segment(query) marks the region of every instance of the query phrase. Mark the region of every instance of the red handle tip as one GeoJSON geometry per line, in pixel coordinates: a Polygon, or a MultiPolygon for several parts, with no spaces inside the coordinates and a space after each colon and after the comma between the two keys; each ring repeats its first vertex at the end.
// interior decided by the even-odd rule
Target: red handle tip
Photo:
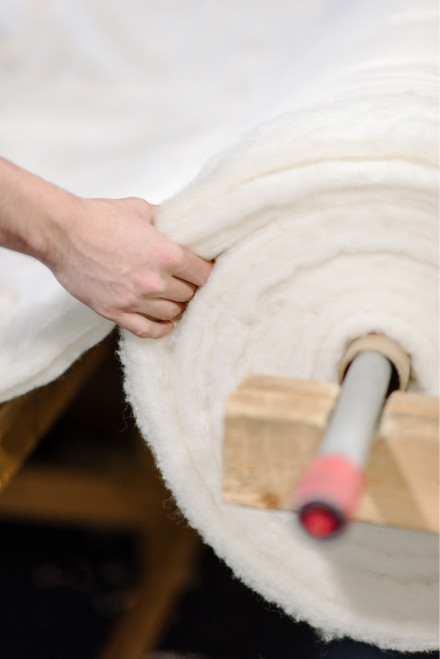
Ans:
{"type": "Polygon", "coordinates": [[[308,468],[298,486],[295,497],[295,507],[299,514],[299,519],[305,531],[315,538],[327,538],[338,534],[352,519],[363,489],[363,475],[359,467],[340,455],[330,455],[326,454],[316,458],[308,468]]]}
{"type": "Polygon", "coordinates": [[[339,532],[345,525],[345,521],[336,512],[328,507],[321,504],[311,504],[299,512],[299,519],[301,524],[310,536],[320,539],[330,538],[339,532]]]}

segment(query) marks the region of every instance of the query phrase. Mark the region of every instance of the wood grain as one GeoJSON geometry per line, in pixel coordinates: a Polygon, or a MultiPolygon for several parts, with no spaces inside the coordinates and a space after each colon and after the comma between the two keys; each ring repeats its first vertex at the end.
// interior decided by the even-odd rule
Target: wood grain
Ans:
{"type": "MultiPolygon", "coordinates": [[[[305,468],[313,458],[339,394],[339,386],[332,383],[321,383],[265,376],[248,375],[230,398],[226,407],[223,464],[223,500],[229,503],[267,509],[292,510],[294,490],[305,468]]],[[[438,399],[399,391],[392,393],[387,402],[371,450],[365,473],[367,485],[356,516],[356,520],[434,532],[439,530],[438,490],[439,482],[438,399]]]]}

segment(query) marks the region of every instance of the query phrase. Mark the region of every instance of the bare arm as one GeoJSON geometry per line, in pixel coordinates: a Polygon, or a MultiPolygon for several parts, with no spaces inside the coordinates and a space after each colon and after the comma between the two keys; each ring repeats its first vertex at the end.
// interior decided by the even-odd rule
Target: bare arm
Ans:
{"type": "Polygon", "coordinates": [[[49,267],[65,289],[102,316],[111,320],[141,337],[159,338],[169,333],[174,326],[171,320],[182,312],[197,288],[205,283],[211,270],[211,264],[167,238],[153,226],[156,207],[141,199],[84,199],[71,194],[0,158],[0,245],[35,257],[49,267]]]}

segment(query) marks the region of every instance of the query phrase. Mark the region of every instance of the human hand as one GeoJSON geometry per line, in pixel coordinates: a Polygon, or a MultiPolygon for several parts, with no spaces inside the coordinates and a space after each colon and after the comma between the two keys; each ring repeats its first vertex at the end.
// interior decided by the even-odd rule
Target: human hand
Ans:
{"type": "Polygon", "coordinates": [[[75,196],[0,157],[0,245],[32,256],[47,265],[67,291],[98,313],[141,337],[157,338],[167,335],[173,328],[172,319],[181,314],[197,288],[205,283],[213,265],[161,234],[154,226],[154,216],[157,207],[139,198],[117,199],[85,199],[75,196]]]}
{"type": "Polygon", "coordinates": [[[157,207],[139,198],[115,199],[75,199],[69,222],[59,223],[51,249],[46,250],[47,257],[45,261],[62,285],[75,297],[93,309],[102,316],[109,319],[140,337],[160,338],[166,335],[175,327],[171,320],[181,314],[199,286],[205,285],[213,265],[174,242],[159,232],[154,225],[154,217],[157,207]]]}

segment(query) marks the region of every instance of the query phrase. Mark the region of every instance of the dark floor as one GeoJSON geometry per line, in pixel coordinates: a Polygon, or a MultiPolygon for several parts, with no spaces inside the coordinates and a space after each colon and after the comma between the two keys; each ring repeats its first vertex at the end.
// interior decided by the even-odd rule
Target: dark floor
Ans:
{"type": "Polygon", "coordinates": [[[236,579],[228,567],[218,560],[210,549],[204,549],[198,576],[181,601],[160,644],[161,649],[178,652],[198,653],[210,659],[416,659],[438,657],[438,653],[403,653],[384,652],[376,648],[347,639],[325,644],[307,624],[294,622],[276,608],[271,606],[236,579]]]}
{"type": "MultiPolygon", "coordinates": [[[[1,523],[0,564],[0,659],[96,659],[98,650],[116,616],[130,604],[130,591],[136,575],[135,539],[128,534],[1,523]]],[[[435,657],[439,654],[414,654],[384,653],[371,647],[348,640],[324,644],[306,624],[296,624],[250,591],[233,577],[229,569],[216,558],[210,549],[204,548],[197,572],[170,618],[168,626],[158,647],[181,656],[196,654],[212,659],[357,659],[395,658],[408,659],[435,657]]]]}
{"type": "Polygon", "coordinates": [[[115,617],[129,605],[131,589],[136,575],[134,539],[126,533],[30,525],[25,526],[1,522],[0,527],[1,538],[0,547],[0,659],[94,659],[115,617]]]}

